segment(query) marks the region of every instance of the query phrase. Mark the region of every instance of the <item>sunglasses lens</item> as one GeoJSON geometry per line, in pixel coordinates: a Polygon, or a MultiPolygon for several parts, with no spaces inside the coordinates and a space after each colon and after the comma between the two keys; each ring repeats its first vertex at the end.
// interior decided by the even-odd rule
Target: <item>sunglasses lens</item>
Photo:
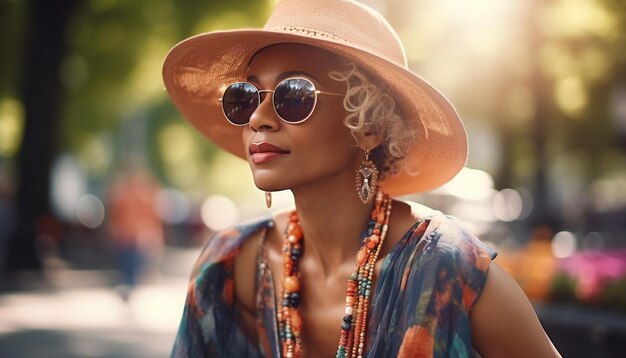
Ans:
{"type": "Polygon", "coordinates": [[[224,92],[222,100],[222,105],[225,116],[230,122],[236,125],[244,125],[248,123],[251,116],[258,106],[259,104],[259,93],[256,87],[250,83],[242,82],[231,84],[224,92]]]}
{"type": "Polygon", "coordinates": [[[292,123],[298,123],[308,118],[311,114],[315,106],[316,95],[314,85],[308,80],[301,78],[292,78],[281,82],[276,88],[274,95],[274,105],[277,113],[284,121],[292,123]]]}

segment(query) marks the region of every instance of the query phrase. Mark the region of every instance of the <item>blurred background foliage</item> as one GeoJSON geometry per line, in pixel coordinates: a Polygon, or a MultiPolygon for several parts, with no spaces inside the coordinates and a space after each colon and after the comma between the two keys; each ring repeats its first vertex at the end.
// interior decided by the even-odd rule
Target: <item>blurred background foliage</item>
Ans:
{"type": "MultiPolygon", "coordinates": [[[[469,169],[447,188],[411,198],[450,212],[470,222],[481,236],[501,248],[503,264],[521,276],[528,262],[514,251],[537,239],[548,244],[531,248],[547,254],[549,259],[538,266],[538,283],[548,273],[556,276],[555,259],[571,259],[589,249],[605,252],[626,249],[626,2],[619,0],[439,0],[363,0],[384,14],[398,31],[406,47],[410,67],[440,89],[454,104],[464,120],[470,137],[469,169]]],[[[84,236],[107,236],[107,187],[128,158],[138,158],[167,190],[162,219],[170,226],[200,225],[205,232],[261,212],[262,194],[254,189],[246,164],[215,149],[184,121],[167,98],[161,78],[161,64],[170,47],[182,39],[201,32],[223,29],[262,26],[276,0],[214,1],[120,0],[46,1],[0,0],[0,198],[1,202],[0,263],[17,256],[18,260],[10,269],[31,269],[37,266],[19,266],[20,254],[41,257],[42,237],[60,247],[68,233],[80,227],[84,236]],[[45,51],[32,60],[35,26],[41,19],[68,18],[59,25],[58,63],[49,79],[29,76],[36,68],[52,61],[55,53],[45,51]],[[26,97],[30,88],[45,88],[58,106],[40,115],[26,97]],[[28,167],[44,168],[41,182],[31,182],[28,167]],[[36,123],[33,131],[46,140],[27,139],[27,122],[36,123]],[[221,214],[229,219],[214,219],[221,214]]],[[[579,274],[570,270],[567,277],[559,276],[538,291],[536,298],[574,296],[584,300],[595,296],[568,290],[568,278],[579,274]]],[[[168,243],[194,241],[171,230],[168,243]]],[[[626,295],[622,283],[609,294],[621,301],[626,295]]],[[[617,257],[617,266],[618,278],[626,276],[623,256],[617,257]]],[[[278,204],[290,201],[279,195],[278,204]]],[[[609,277],[598,274],[597,283],[609,277]]]]}
{"type": "MultiPolygon", "coordinates": [[[[62,102],[61,119],[56,132],[50,134],[57,137],[58,152],[70,152],[76,155],[90,179],[104,179],[120,159],[129,152],[136,151],[150,156],[150,162],[164,177],[187,189],[199,184],[174,173],[183,166],[185,171],[198,173],[203,165],[211,160],[212,149],[182,123],[176,112],[166,99],[160,73],[163,58],[171,46],[184,38],[197,33],[218,29],[262,25],[272,6],[265,1],[238,1],[236,6],[220,1],[132,1],[99,0],[79,2],[65,26],[64,41],[66,45],[58,75],[64,97],[62,102]],[[182,143],[179,147],[167,143],[182,143]]],[[[0,38],[3,49],[0,71],[3,79],[0,90],[3,106],[3,122],[2,153],[4,158],[15,158],[19,146],[23,120],[23,109],[19,100],[20,77],[23,60],[24,40],[27,35],[30,9],[28,1],[2,0],[2,26],[7,27],[0,38]]]]}

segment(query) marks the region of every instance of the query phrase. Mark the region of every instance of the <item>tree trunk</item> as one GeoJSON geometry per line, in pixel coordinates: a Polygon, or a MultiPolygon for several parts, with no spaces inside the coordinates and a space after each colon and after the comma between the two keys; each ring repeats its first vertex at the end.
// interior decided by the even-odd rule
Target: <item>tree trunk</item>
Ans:
{"type": "Polygon", "coordinates": [[[6,271],[41,270],[41,263],[36,251],[37,236],[41,233],[42,226],[50,217],[50,174],[51,165],[56,149],[56,141],[58,125],[60,121],[60,106],[62,89],[59,77],[59,68],[66,49],[65,34],[68,20],[78,4],[78,0],[49,1],[45,0],[36,0],[29,3],[29,17],[25,22],[31,26],[27,30],[25,52],[21,78],[21,91],[25,112],[25,124],[22,142],[18,155],[18,184],[16,202],[18,213],[17,228],[9,243],[6,264],[6,271]]]}

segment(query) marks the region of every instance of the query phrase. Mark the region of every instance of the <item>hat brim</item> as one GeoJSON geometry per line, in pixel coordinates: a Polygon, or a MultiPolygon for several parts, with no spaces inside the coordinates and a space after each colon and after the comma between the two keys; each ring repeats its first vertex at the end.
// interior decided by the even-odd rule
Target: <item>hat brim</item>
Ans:
{"type": "Polygon", "coordinates": [[[165,86],[177,109],[208,139],[225,150],[241,158],[246,159],[241,127],[232,126],[225,120],[219,101],[224,88],[230,83],[245,79],[248,65],[253,55],[261,49],[270,45],[281,43],[297,43],[310,45],[335,53],[382,80],[393,95],[405,119],[413,122],[417,131],[415,142],[401,161],[401,170],[386,176],[380,185],[384,192],[395,196],[428,191],[440,186],[453,178],[464,165],[467,157],[467,139],[465,130],[459,116],[447,99],[428,83],[412,72],[401,66],[351,44],[332,39],[326,40],[297,34],[255,29],[245,29],[201,34],[182,41],[170,50],[164,62],[163,73],[165,86]]]}

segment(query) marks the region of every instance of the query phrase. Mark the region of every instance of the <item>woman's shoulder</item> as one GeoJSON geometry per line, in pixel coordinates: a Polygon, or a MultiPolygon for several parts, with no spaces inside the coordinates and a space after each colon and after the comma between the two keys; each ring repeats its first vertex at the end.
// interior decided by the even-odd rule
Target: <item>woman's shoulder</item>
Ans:
{"type": "Polygon", "coordinates": [[[426,240],[428,244],[437,243],[436,247],[440,253],[444,254],[473,252],[477,250],[485,251],[491,259],[495,258],[496,252],[484,243],[460,220],[453,216],[444,214],[443,212],[412,202],[406,202],[411,208],[411,212],[415,220],[415,224],[408,233],[419,240],[426,240]]]}
{"type": "Polygon", "coordinates": [[[244,243],[250,239],[259,235],[266,230],[274,226],[274,222],[272,216],[265,216],[256,218],[225,229],[214,232],[205,243],[194,265],[191,276],[193,277],[208,266],[213,266],[217,264],[222,264],[234,260],[244,243]]]}
{"type": "Polygon", "coordinates": [[[486,271],[491,260],[495,258],[497,254],[493,249],[484,243],[461,221],[457,218],[415,203],[408,203],[412,207],[412,212],[416,219],[415,225],[407,233],[405,237],[405,245],[402,245],[404,250],[408,250],[415,254],[418,250],[422,259],[412,262],[413,264],[436,263],[454,267],[463,272],[472,271],[477,268],[481,271],[486,271]]]}
{"type": "Polygon", "coordinates": [[[458,254],[462,257],[477,259],[483,257],[491,260],[495,258],[497,254],[496,251],[483,242],[460,220],[454,216],[446,215],[442,213],[438,213],[429,218],[432,229],[431,237],[438,239],[438,248],[448,253],[458,254]]]}

